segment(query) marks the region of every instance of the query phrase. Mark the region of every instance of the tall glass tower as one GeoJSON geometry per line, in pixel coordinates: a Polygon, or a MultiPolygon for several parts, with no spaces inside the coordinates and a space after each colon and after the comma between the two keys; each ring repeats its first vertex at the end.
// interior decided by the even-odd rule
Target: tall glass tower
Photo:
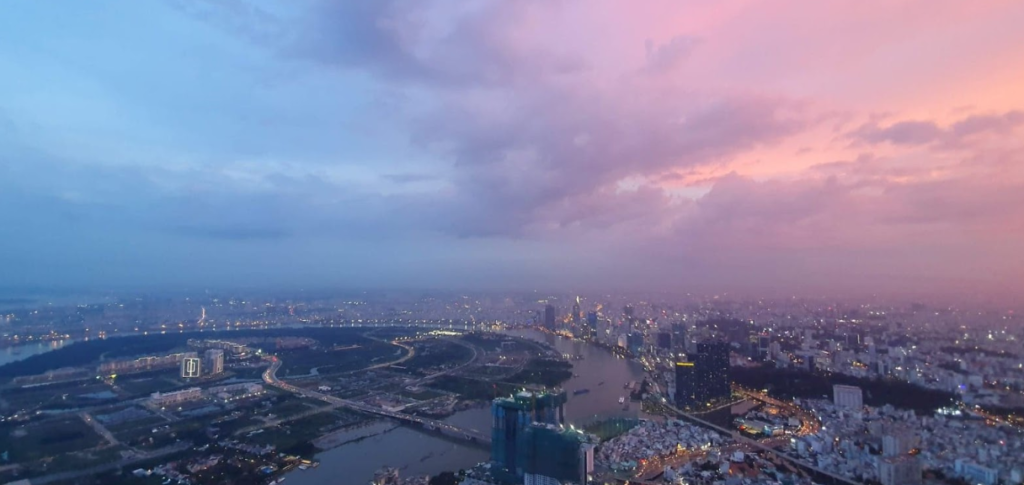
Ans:
{"type": "Polygon", "coordinates": [[[495,399],[492,403],[492,441],[491,460],[510,477],[523,477],[523,462],[526,443],[525,436],[526,430],[532,423],[538,423],[559,426],[564,425],[564,406],[567,401],[567,393],[563,390],[548,392],[536,392],[524,391],[509,397],[495,399]]]}

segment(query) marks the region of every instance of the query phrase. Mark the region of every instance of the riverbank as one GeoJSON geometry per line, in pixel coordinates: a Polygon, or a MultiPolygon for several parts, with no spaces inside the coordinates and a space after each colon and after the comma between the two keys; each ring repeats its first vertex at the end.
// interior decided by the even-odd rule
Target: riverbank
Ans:
{"type": "MultiPolygon", "coordinates": [[[[411,427],[392,424],[388,430],[371,426],[357,430],[356,434],[329,433],[322,444],[331,448],[317,453],[316,458],[321,464],[318,468],[288,474],[288,485],[333,485],[339,482],[339,477],[345,477],[347,483],[364,483],[370,480],[376,470],[383,466],[398,468],[404,476],[429,475],[469,468],[490,458],[487,451],[411,427]]],[[[565,411],[567,421],[578,425],[615,417],[648,417],[640,412],[640,406],[632,406],[627,412],[617,400],[627,394],[622,385],[632,381],[641,382],[646,375],[641,364],[585,342],[566,339],[531,331],[516,331],[508,334],[550,346],[559,353],[581,357],[568,380],[560,382],[564,389],[590,389],[587,393],[569,396],[565,411]]],[[[467,429],[489,432],[491,425],[490,405],[486,400],[476,400],[467,409],[456,412],[442,421],[467,429]]]]}
{"type": "Polygon", "coordinates": [[[318,450],[323,451],[329,450],[347,444],[352,443],[393,430],[393,429],[401,425],[392,422],[380,420],[372,420],[342,428],[334,431],[329,432],[313,440],[312,443],[318,450]]]}

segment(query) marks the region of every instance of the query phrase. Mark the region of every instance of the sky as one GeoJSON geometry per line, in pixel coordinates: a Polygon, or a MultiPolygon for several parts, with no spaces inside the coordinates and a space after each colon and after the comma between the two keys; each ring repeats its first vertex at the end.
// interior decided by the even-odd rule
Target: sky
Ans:
{"type": "Polygon", "coordinates": [[[1024,294],[1024,11],[1021,1],[899,0],[772,1],[754,0],[535,0],[454,2],[442,0],[94,1],[85,2],[19,1],[6,6],[0,22],[0,286],[108,288],[376,288],[613,289],[791,294],[964,294],[1018,298],[1024,294]]]}

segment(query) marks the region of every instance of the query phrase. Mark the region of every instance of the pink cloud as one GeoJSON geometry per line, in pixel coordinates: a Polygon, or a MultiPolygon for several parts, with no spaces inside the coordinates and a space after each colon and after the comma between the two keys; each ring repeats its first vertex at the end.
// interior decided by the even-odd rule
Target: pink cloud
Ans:
{"type": "Polygon", "coordinates": [[[441,1],[323,2],[296,23],[243,11],[260,22],[228,22],[225,27],[290,61],[341,76],[357,73],[401,96],[388,120],[416,152],[435,163],[414,174],[381,176],[402,187],[429,180],[437,190],[360,198],[374,216],[462,240],[555,241],[599,259],[625,253],[657,270],[717,270],[721,280],[785,278],[792,286],[854,280],[862,287],[898,287],[909,282],[944,289],[964,284],[993,288],[1023,275],[1019,248],[1024,246],[1024,136],[1024,4],[1016,1],[965,2],[960,0],[830,1],[618,1],[606,0],[481,2],[470,5],[441,1]]]}

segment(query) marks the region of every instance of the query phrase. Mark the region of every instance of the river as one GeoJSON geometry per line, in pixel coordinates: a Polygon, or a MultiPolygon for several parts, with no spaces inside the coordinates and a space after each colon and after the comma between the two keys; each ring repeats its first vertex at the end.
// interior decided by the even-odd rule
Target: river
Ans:
{"type": "MultiPolygon", "coordinates": [[[[287,482],[291,485],[328,485],[368,483],[376,470],[385,465],[399,468],[403,477],[433,474],[470,467],[490,458],[487,450],[419,431],[413,428],[400,426],[392,428],[383,428],[380,434],[317,454],[321,464],[318,468],[289,473],[287,482]]],[[[583,343],[532,331],[516,331],[512,335],[547,343],[563,354],[580,355],[584,359],[574,361],[574,376],[562,385],[570,395],[565,409],[566,419],[572,424],[584,424],[596,419],[619,416],[638,416],[639,403],[632,403],[629,411],[624,411],[617,400],[628,393],[623,388],[628,381],[640,381],[645,374],[640,364],[617,356],[604,349],[583,343]],[[587,393],[573,396],[573,390],[590,389],[587,393]]],[[[490,410],[487,405],[456,413],[444,420],[459,426],[488,432],[490,426],[490,410]]]]}
{"type": "Polygon", "coordinates": [[[42,342],[36,342],[6,347],[0,348],[0,366],[10,363],[22,360],[31,356],[41,354],[49,351],[58,349],[71,344],[73,340],[67,339],[65,340],[58,340],[42,342]]]}

